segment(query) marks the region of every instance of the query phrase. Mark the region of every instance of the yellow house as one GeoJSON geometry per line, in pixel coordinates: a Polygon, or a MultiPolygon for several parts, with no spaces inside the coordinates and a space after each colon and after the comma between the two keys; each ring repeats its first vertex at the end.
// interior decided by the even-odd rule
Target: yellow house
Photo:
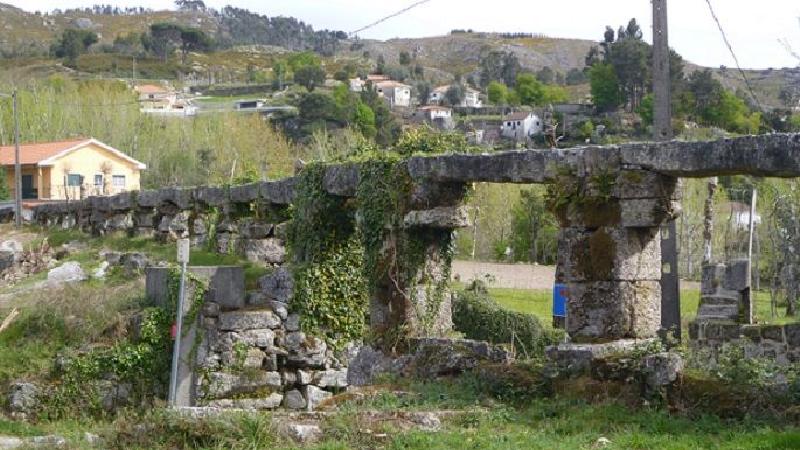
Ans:
{"type": "MultiPolygon", "coordinates": [[[[146,165],[116,149],[95,139],[85,138],[64,141],[24,144],[20,145],[20,156],[22,183],[22,199],[31,200],[72,200],[94,195],[112,195],[122,192],[140,189],[140,171],[146,169],[146,165]]],[[[0,166],[4,167],[10,192],[14,194],[14,171],[15,149],[13,145],[0,148],[0,166]]]]}

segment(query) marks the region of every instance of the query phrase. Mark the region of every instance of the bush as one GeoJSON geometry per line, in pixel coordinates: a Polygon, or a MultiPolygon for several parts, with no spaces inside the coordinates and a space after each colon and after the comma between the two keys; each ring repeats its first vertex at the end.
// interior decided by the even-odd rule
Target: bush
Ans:
{"type": "Polygon", "coordinates": [[[464,333],[467,338],[488,341],[495,343],[504,343],[511,344],[516,349],[517,353],[529,358],[543,357],[545,347],[558,341],[558,333],[544,327],[536,316],[505,310],[491,298],[482,282],[476,281],[464,291],[457,294],[453,306],[453,321],[456,329],[464,333]]]}

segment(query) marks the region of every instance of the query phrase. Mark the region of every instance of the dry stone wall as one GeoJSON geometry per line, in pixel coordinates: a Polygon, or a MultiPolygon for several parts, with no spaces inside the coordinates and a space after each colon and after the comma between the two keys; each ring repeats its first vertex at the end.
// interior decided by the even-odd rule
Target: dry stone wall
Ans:
{"type": "Polygon", "coordinates": [[[744,357],[748,359],[755,358],[770,359],[781,365],[787,365],[800,362],[800,324],[772,325],[745,325],[734,323],[702,322],[694,322],[689,326],[690,347],[696,354],[703,355],[704,363],[715,363],[726,345],[735,345],[742,346],[744,350],[744,357]]]}

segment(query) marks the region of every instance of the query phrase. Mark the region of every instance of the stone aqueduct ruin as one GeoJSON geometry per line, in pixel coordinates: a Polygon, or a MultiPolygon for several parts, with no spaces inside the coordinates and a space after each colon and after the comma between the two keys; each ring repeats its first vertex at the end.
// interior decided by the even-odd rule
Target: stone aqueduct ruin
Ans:
{"type": "MultiPolygon", "coordinates": [[[[661,326],[661,229],[665,222],[681,213],[677,188],[678,178],[744,174],[768,177],[800,177],[800,134],[775,134],[706,142],[633,143],[613,146],[550,150],[513,151],[491,154],[457,154],[412,157],[402,164],[413,183],[406,211],[401,211],[407,235],[424,249],[427,272],[443,276],[440,242],[436,237],[470,224],[468,210],[463,204],[467,185],[478,182],[536,184],[551,184],[552,208],[560,223],[558,274],[569,290],[567,330],[574,342],[596,343],[655,337],[661,326]]],[[[258,232],[263,209],[284,210],[293,202],[296,177],[282,180],[230,187],[171,188],[123,194],[112,197],[94,197],[66,204],[36,206],[33,220],[44,226],[74,228],[101,234],[118,231],[164,238],[187,233],[195,245],[204,245],[213,226],[217,249],[224,252],[238,239],[237,248],[254,258],[271,264],[284,257],[280,248],[281,233],[258,232]],[[209,212],[212,208],[221,212],[213,217],[209,212]]],[[[408,333],[414,333],[415,309],[403,292],[420,288],[420,280],[384,280],[371,298],[370,325],[375,332],[397,323],[411,324],[408,333]]],[[[360,177],[360,163],[347,163],[325,166],[323,188],[334,197],[355,197],[360,177]]],[[[450,301],[443,301],[438,312],[438,331],[450,328],[450,301]]]]}

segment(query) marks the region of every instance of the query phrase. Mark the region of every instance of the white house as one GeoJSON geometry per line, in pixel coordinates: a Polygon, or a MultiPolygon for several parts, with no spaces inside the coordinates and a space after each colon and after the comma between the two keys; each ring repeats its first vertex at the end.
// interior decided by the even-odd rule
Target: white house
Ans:
{"type": "Polygon", "coordinates": [[[349,88],[351,92],[360,92],[364,91],[364,88],[367,82],[359,78],[353,78],[349,80],[349,88]]]}
{"type": "Polygon", "coordinates": [[[150,84],[134,86],[134,90],[139,96],[140,111],[147,114],[151,114],[181,116],[191,116],[196,114],[197,108],[192,104],[191,100],[181,98],[176,91],[163,86],[150,84]]]}
{"type": "MultiPolygon", "coordinates": [[[[465,89],[465,96],[459,105],[453,105],[455,106],[479,108],[483,106],[480,96],[480,92],[467,86],[465,89]]],[[[434,104],[441,104],[445,99],[447,90],[452,86],[446,85],[444,86],[440,86],[432,90],[427,103],[434,104]]]]}
{"type": "Polygon", "coordinates": [[[452,109],[447,107],[437,106],[424,106],[417,109],[418,114],[421,115],[425,122],[432,124],[438,128],[450,130],[454,128],[454,123],[452,117],[452,109]]]}
{"type": "Polygon", "coordinates": [[[392,106],[410,107],[411,101],[411,86],[395,81],[382,81],[374,84],[376,90],[379,96],[383,98],[392,106]]]}
{"type": "Polygon", "coordinates": [[[503,137],[516,140],[522,140],[542,133],[543,129],[543,125],[542,121],[538,116],[531,112],[520,112],[513,113],[503,118],[501,130],[503,137]]]}

